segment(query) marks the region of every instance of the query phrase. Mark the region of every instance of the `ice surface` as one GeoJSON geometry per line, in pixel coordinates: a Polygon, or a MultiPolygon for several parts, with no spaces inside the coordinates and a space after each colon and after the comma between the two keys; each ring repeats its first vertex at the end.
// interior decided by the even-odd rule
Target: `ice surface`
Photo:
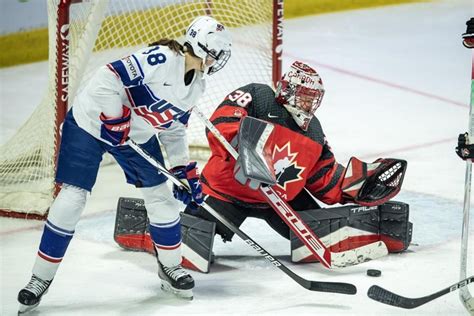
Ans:
{"type": "MultiPolygon", "coordinates": [[[[321,15],[285,21],[284,67],[297,58],[316,66],[325,84],[326,92],[322,107],[316,112],[339,162],[346,163],[352,155],[371,161],[379,157],[396,157],[405,159],[409,162],[403,190],[396,199],[411,204],[411,219],[414,223],[413,244],[408,252],[337,271],[328,271],[318,264],[293,264],[289,262],[289,243],[258,220],[249,220],[242,225],[243,230],[297,273],[308,279],[354,283],[358,288],[358,294],[354,296],[310,292],[302,288],[259,256],[249,247],[236,237],[232,243],[225,244],[216,238],[215,249],[217,259],[209,274],[193,273],[196,280],[195,299],[191,302],[176,300],[160,291],[154,258],[148,254],[122,251],[112,240],[116,202],[120,196],[140,197],[139,192],[126,184],[119,168],[113,165],[103,168],[67,254],[48,293],[34,315],[160,315],[193,314],[344,315],[468,315],[454,292],[414,310],[407,311],[380,304],[367,298],[366,291],[374,283],[403,295],[416,297],[430,294],[457,281],[459,276],[459,259],[465,164],[453,153],[458,134],[467,130],[471,61],[471,52],[462,46],[460,36],[465,30],[465,22],[473,13],[472,1],[467,0],[449,0],[321,15]],[[382,270],[381,278],[370,278],[364,273],[371,268],[382,270]]],[[[42,222],[0,218],[0,307],[0,315],[15,315],[17,310],[16,295],[29,279],[42,229],[42,222]]],[[[46,85],[47,66],[45,62],[0,70],[1,88],[0,108],[1,142],[5,141],[28,116],[42,98],[46,85]]],[[[471,232],[468,276],[474,272],[474,238],[471,232]]]]}

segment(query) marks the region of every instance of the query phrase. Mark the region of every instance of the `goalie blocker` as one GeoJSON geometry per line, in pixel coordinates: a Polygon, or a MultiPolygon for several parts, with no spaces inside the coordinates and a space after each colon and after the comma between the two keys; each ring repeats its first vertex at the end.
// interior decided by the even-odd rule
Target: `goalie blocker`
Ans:
{"type": "MultiPolygon", "coordinates": [[[[353,205],[331,208],[306,210],[299,213],[308,226],[319,235],[323,243],[333,251],[338,252],[356,248],[380,240],[385,242],[389,252],[400,252],[406,250],[410,244],[412,233],[412,223],[408,222],[409,208],[407,204],[399,202],[389,202],[379,206],[366,207],[353,205]]],[[[144,251],[154,254],[154,248],[148,232],[148,226],[146,210],[142,199],[121,197],[118,202],[114,234],[114,240],[124,249],[136,251],[144,251]]],[[[183,259],[182,265],[186,268],[205,273],[209,272],[212,259],[212,249],[216,227],[216,223],[191,215],[182,213],[181,222],[182,227],[183,259]]],[[[293,233],[290,233],[292,262],[314,262],[317,260],[293,233]]],[[[219,210],[222,214],[226,214],[225,210],[219,210]]]]}

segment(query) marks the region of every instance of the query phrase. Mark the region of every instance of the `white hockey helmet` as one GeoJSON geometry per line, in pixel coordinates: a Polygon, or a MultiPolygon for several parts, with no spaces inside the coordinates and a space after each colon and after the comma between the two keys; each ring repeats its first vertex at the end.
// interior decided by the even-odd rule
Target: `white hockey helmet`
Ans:
{"type": "Polygon", "coordinates": [[[294,61],[290,68],[277,83],[276,92],[276,96],[277,102],[284,106],[288,110],[299,127],[305,131],[307,131],[310,122],[313,117],[316,110],[321,104],[325,92],[322,81],[319,75],[314,68],[302,62],[294,61]]]}
{"type": "Polygon", "coordinates": [[[195,55],[203,60],[204,72],[210,75],[218,71],[224,67],[231,55],[231,38],[229,33],[224,26],[213,18],[208,16],[199,16],[191,23],[186,32],[185,38],[185,42],[191,46],[195,55]]]}

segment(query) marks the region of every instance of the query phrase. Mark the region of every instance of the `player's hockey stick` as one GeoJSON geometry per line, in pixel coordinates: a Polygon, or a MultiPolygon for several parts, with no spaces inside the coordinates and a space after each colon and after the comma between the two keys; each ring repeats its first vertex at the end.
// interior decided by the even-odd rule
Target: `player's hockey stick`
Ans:
{"type": "MultiPolygon", "coordinates": [[[[472,160],[468,159],[466,161],[465,186],[463,212],[463,219],[461,243],[460,274],[460,279],[465,279],[467,274],[468,246],[469,228],[470,218],[469,220],[470,210],[471,189],[472,173],[472,160]]],[[[470,98],[469,127],[469,144],[472,144],[472,140],[474,139],[474,68],[474,52],[473,50],[471,68],[471,93],[470,98]]],[[[474,315],[474,299],[467,287],[462,287],[459,293],[459,297],[464,306],[468,311],[469,313],[474,315]]],[[[465,24],[468,25],[465,35],[472,34],[472,30],[469,29],[469,23],[473,21],[473,18],[465,24]]],[[[473,48],[472,46],[464,45],[468,48],[473,48]]]]}
{"type": "MultiPolygon", "coordinates": [[[[469,226],[470,218],[469,220],[470,210],[472,168],[472,160],[468,159],[466,161],[465,182],[465,186],[463,210],[463,217],[461,247],[460,270],[460,279],[466,278],[467,272],[468,248],[469,226]]],[[[474,105],[474,55],[473,53],[471,84],[471,92],[469,122],[469,132],[468,136],[470,140],[474,139],[474,113],[473,109],[474,105]]],[[[460,290],[459,297],[466,309],[472,314],[474,314],[474,299],[466,286],[460,290]]]]}
{"type": "MultiPolygon", "coordinates": [[[[342,267],[359,264],[359,263],[374,259],[387,255],[388,251],[386,245],[381,241],[343,252],[331,252],[322,242],[285,200],[281,198],[277,192],[270,186],[265,186],[261,185],[259,189],[267,201],[282,219],[306,246],[310,251],[326,268],[342,267]]],[[[205,116],[197,106],[192,110],[221,143],[232,156],[236,161],[238,157],[237,152],[210,121],[205,116]]]]}
{"type": "MultiPolygon", "coordinates": [[[[204,201],[201,205],[213,216],[219,220],[223,224],[246,242],[250,246],[256,250],[259,254],[290,277],[303,287],[311,291],[327,292],[343,294],[356,294],[357,290],[354,284],[335,282],[312,281],[303,278],[292,271],[277,259],[265,250],[241,230],[224,217],[217,212],[204,201]]],[[[170,172],[158,161],[132,140],[129,138],[127,144],[132,148],[140,155],[167,177],[171,181],[176,185],[184,187],[188,190],[190,189],[170,172]]]]}
{"type": "Polygon", "coordinates": [[[379,302],[397,307],[408,309],[413,309],[438,298],[453,291],[466,288],[468,284],[474,282],[474,276],[465,279],[433,294],[418,298],[409,298],[401,296],[376,285],[370,287],[367,294],[370,298],[379,302]]]}

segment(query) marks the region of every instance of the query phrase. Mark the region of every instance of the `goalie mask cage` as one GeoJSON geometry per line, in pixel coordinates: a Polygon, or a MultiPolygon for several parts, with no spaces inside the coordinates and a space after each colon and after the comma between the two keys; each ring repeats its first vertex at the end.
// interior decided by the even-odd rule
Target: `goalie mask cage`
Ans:
{"type": "MultiPolygon", "coordinates": [[[[56,160],[60,139],[60,127],[69,106],[73,104],[74,98],[98,67],[125,56],[161,38],[173,38],[183,43],[185,30],[192,20],[199,15],[210,15],[225,25],[232,34],[232,56],[224,69],[208,77],[207,89],[198,105],[207,116],[211,115],[212,111],[231,90],[251,82],[271,84],[280,78],[281,68],[283,0],[209,0],[205,1],[179,0],[48,0],[49,57],[49,86],[44,98],[24,125],[20,127],[15,135],[0,148],[0,215],[27,218],[44,218],[58,190],[54,180],[56,160]]],[[[188,138],[192,155],[208,147],[203,125],[191,115],[188,130],[188,138]]]]}

